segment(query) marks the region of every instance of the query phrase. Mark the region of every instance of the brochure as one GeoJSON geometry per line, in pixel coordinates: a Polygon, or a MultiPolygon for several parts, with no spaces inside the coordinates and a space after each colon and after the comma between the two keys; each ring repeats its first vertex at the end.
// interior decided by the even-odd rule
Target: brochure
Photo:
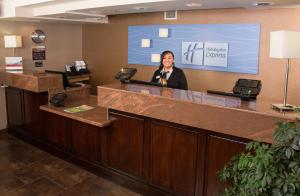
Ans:
{"type": "Polygon", "coordinates": [[[80,105],[82,106],[78,106],[65,109],[64,111],[70,113],[76,113],[85,111],[93,109],[94,107],[86,105],[80,105]]]}

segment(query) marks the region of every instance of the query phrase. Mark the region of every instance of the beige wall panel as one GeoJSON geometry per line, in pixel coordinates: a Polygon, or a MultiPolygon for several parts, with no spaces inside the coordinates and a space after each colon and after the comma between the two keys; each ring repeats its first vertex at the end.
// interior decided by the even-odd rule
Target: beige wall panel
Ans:
{"type": "Polygon", "coordinates": [[[82,58],[82,25],[74,24],[66,24],[62,23],[56,24],[54,23],[26,22],[0,21],[0,65],[4,65],[4,58],[7,56],[12,56],[12,49],[4,48],[4,35],[8,35],[13,34],[22,36],[23,47],[15,49],[15,56],[22,56],[23,60],[24,68],[29,69],[34,69],[34,64],[32,60],[31,50],[33,46],[46,46],[46,59],[44,62],[44,69],[49,69],[64,70],[64,64],[71,63],[76,60],[82,58]],[[31,33],[36,29],[41,29],[46,35],[46,39],[44,43],[40,44],[36,44],[32,42],[31,37],[31,33]]]}
{"type": "MultiPolygon", "coordinates": [[[[154,13],[136,14],[113,16],[109,18],[109,24],[83,25],[83,55],[89,64],[93,74],[92,82],[94,85],[115,82],[114,76],[121,67],[127,66],[127,26],[132,25],[174,24],[204,24],[257,23],[261,24],[261,31],[259,61],[259,74],[257,75],[194,70],[190,69],[184,69],[191,90],[202,91],[208,90],[206,89],[227,91],[231,90],[235,81],[239,78],[249,78],[262,80],[263,86],[261,94],[259,95],[260,99],[281,102],[283,97],[284,74],[285,72],[284,60],[272,59],[269,58],[269,37],[270,31],[279,30],[300,30],[300,9],[261,9],[257,10],[251,9],[221,9],[219,10],[179,11],[177,21],[167,21],[163,20],[163,13],[154,13]]],[[[300,104],[300,82],[297,81],[300,76],[300,60],[292,60],[292,64],[289,87],[289,102],[295,104],[300,104]]],[[[138,72],[134,79],[150,80],[154,71],[156,68],[150,66],[136,65],[130,65],[138,68],[138,72]]]]}
{"type": "MultiPolygon", "coordinates": [[[[44,68],[36,68],[40,70],[47,69],[60,70],[64,70],[64,65],[68,63],[72,63],[75,59],[82,59],[82,25],[74,24],[64,24],[46,23],[34,22],[36,23],[26,22],[0,21],[0,67],[3,67],[5,63],[5,57],[13,55],[12,49],[4,48],[4,35],[21,35],[22,37],[23,47],[15,49],[15,56],[19,56],[23,57],[23,63],[25,69],[36,69],[32,60],[31,52],[32,46],[46,46],[46,59],[44,62],[44,68]],[[46,41],[42,44],[36,44],[32,42],[30,35],[36,29],[41,29],[46,35],[46,41]]],[[[6,115],[5,96],[4,89],[0,89],[0,129],[6,128],[6,115]]]]}

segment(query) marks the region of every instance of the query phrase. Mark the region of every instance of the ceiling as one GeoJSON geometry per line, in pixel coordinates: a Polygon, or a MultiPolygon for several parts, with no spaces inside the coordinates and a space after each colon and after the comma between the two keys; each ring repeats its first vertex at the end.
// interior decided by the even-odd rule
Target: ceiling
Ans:
{"type": "Polygon", "coordinates": [[[108,23],[108,19],[110,15],[126,14],[131,13],[158,12],[160,11],[181,10],[206,9],[237,8],[254,9],[283,8],[281,7],[288,8],[300,7],[300,0],[217,0],[21,0],[0,0],[0,19],[5,20],[20,20],[39,21],[43,20],[48,21],[62,21],[90,23],[108,23]],[[263,3],[263,6],[254,6],[256,2],[263,3]],[[269,3],[266,6],[265,3],[269,3]]]}

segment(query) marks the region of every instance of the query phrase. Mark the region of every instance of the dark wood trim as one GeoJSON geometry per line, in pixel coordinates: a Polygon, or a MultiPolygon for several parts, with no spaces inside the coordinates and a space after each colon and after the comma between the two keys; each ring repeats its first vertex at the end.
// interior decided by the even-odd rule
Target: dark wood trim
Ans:
{"type": "Polygon", "coordinates": [[[105,165],[98,164],[92,163],[84,159],[82,159],[77,156],[75,156],[69,152],[64,151],[57,148],[53,148],[44,142],[37,141],[29,136],[24,135],[11,129],[7,129],[7,132],[12,135],[23,140],[24,141],[45,151],[64,160],[72,163],[94,174],[105,178],[115,182],[116,183],[121,184],[125,187],[133,190],[140,194],[145,195],[166,196],[170,196],[170,194],[160,189],[156,186],[149,185],[139,178],[132,176],[126,174],[126,173],[110,168],[105,165]]]}
{"type": "Polygon", "coordinates": [[[129,115],[114,113],[109,114],[116,119],[112,125],[108,135],[108,155],[109,157],[108,162],[108,166],[116,170],[121,170],[125,172],[129,175],[133,177],[137,177],[142,179],[143,169],[143,164],[144,142],[144,135],[145,119],[143,118],[129,115]]]}
{"type": "Polygon", "coordinates": [[[12,100],[8,98],[6,93],[6,98],[12,110],[7,110],[12,118],[15,110],[21,113],[18,119],[13,119],[12,126],[8,125],[7,131],[12,134],[54,155],[78,165],[98,175],[104,175],[123,184],[126,180],[125,186],[145,195],[152,193],[156,195],[183,195],[196,196],[213,194],[215,187],[222,191],[222,186],[213,175],[231,156],[237,154],[249,140],[242,138],[200,129],[175,123],[163,121],[125,112],[109,109],[109,115],[117,118],[110,126],[101,128],[54,114],[42,110],[39,119],[44,124],[49,121],[50,125],[34,132],[35,125],[24,126],[24,121],[30,119],[38,119],[27,115],[36,115],[29,106],[23,107],[26,102],[36,109],[40,102],[36,104],[35,100],[43,100],[43,94],[34,93],[27,97],[30,101],[26,101],[24,95],[27,91],[11,88],[12,100]],[[44,138],[38,135],[45,131],[44,138]],[[227,145],[233,147],[227,150],[227,145]],[[15,100],[17,108],[13,104],[15,100]]]}
{"type": "Polygon", "coordinates": [[[204,132],[200,132],[200,133],[198,136],[198,146],[197,151],[198,149],[197,156],[197,165],[196,174],[196,178],[195,182],[196,182],[195,186],[196,190],[195,191],[196,195],[204,195],[204,189],[205,175],[206,161],[205,163],[206,154],[207,138],[207,134],[204,132]]]}
{"type": "Polygon", "coordinates": [[[203,195],[214,195],[223,194],[219,191],[224,191],[224,184],[220,184],[219,180],[217,177],[217,173],[222,167],[226,162],[230,161],[231,157],[245,150],[246,141],[238,139],[233,139],[237,137],[227,136],[223,136],[211,134],[207,134],[207,144],[205,162],[205,173],[204,190],[203,195]],[[215,160],[216,158],[217,156],[217,160],[215,160]],[[222,146],[219,145],[222,144],[222,146]]]}
{"type": "Polygon", "coordinates": [[[151,128],[151,121],[149,119],[145,119],[144,128],[144,136],[143,141],[144,145],[143,150],[144,148],[143,157],[143,162],[142,175],[145,180],[146,181],[150,181],[150,146],[151,128]]]}

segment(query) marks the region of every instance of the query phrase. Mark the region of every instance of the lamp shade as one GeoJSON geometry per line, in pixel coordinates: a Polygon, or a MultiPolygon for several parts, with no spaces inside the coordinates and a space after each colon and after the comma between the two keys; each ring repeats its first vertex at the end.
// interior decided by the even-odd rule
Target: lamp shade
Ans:
{"type": "Polygon", "coordinates": [[[273,58],[300,58],[300,31],[275,31],[270,33],[270,57],[273,58]]]}
{"type": "Polygon", "coordinates": [[[21,36],[15,35],[6,35],[5,34],[4,39],[5,48],[15,48],[22,47],[22,40],[21,36]]]}

